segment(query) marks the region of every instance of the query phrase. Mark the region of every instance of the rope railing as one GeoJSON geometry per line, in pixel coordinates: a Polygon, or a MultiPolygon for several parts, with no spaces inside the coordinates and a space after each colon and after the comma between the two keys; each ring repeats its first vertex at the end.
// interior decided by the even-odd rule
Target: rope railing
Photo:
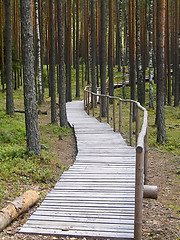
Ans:
{"type": "Polygon", "coordinates": [[[92,92],[90,86],[86,86],[84,90],[84,108],[87,112],[89,116],[90,112],[90,109],[92,109],[92,116],[95,116],[95,102],[99,102],[99,117],[100,123],[102,120],[102,99],[105,98],[106,100],[106,107],[107,113],[106,115],[107,123],[109,123],[110,117],[110,99],[112,103],[112,114],[113,130],[116,131],[116,101],[119,106],[118,125],[118,130],[121,134],[122,130],[122,124],[123,120],[122,117],[123,103],[130,103],[129,126],[129,140],[130,146],[133,146],[133,110],[136,106],[135,123],[136,121],[135,128],[135,133],[136,155],[136,171],[135,194],[135,209],[134,232],[134,240],[140,240],[142,236],[142,213],[143,199],[144,185],[146,184],[147,180],[148,153],[148,113],[146,109],[140,105],[140,103],[134,100],[122,99],[118,97],[111,96],[92,92]],[[143,111],[143,122],[140,130],[140,111],[143,111]],[[98,97],[99,101],[97,101],[98,97]]]}

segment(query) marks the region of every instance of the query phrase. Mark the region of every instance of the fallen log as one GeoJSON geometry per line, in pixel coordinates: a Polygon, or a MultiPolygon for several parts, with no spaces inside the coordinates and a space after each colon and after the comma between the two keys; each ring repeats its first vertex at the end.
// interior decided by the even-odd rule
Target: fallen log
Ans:
{"type": "Polygon", "coordinates": [[[7,207],[6,207],[1,210],[0,211],[0,232],[6,227],[15,219],[21,214],[26,211],[37,202],[40,198],[38,192],[37,192],[33,190],[29,190],[19,197],[18,197],[7,205],[7,207]]]}
{"type": "MultiPolygon", "coordinates": [[[[38,109],[38,114],[43,114],[47,115],[47,111],[39,110],[38,109]]],[[[14,112],[19,113],[25,113],[25,110],[23,110],[15,109],[14,112]]]]}
{"type": "Polygon", "coordinates": [[[145,185],[144,184],[143,196],[144,198],[148,198],[157,199],[158,195],[158,190],[157,186],[145,185]]]}

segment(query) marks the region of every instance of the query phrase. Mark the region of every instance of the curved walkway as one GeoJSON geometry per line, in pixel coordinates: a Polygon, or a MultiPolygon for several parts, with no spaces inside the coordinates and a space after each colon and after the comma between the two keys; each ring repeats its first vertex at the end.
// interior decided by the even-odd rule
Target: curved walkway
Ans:
{"type": "Polygon", "coordinates": [[[30,233],[50,235],[63,236],[106,238],[111,239],[134,239],[134,218],[135,196],[135,148],[127,146],[121,135],[114,132],[108,124],[99,122],[94,118],[87,115],[84,111],[82,101],[74,101],[67,104],[68,121],[74,128],[77,141],[77,147],[78,153],[74,165],[67,171],[63,173],[60,180],[55,186],[51,193],[49,193],[41,205],[21,229],[19,233],[30,233]]]}

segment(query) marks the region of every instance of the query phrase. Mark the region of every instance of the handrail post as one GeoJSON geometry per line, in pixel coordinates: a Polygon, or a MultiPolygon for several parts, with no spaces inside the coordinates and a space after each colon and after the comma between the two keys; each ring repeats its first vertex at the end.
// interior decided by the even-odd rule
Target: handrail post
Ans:
{"type": "Polygon", "coordinates": [[[145,186],[147,183],[147,178],[148,164],[148,158],[149,144],[148,140],[149,136],[148,126],[147,125],[147,129],[145,137],[144,148],[144,182],[145,186]]]}
{"type": "Polygon", "coordinates": [[[102,117],[102,98],[100,94],[99,99],[100,107],[100,111],[99,115],[100,121],[101,123],[102,117]]]}
{"type": "Polygon", "coordinates": [[[122,102],[123,101],[119,100],[119,131],[121,134],[122,130],[122,102]]]}
{"type": "Polygon", "coordinates": [[[136,146],[137,144],[138,136],[139,136],[140,122],[139,124],[140,116],[140,110],[138,106],[136,106],[136,146]]]}
{"type": "Polygon", "coordinates": [[[86,96],[86,91],[84,89],[84,111],[86,108],[86,100],[85,102],[86,96]]]}
{"type": "Polygon", "coordinates": [[[137,147],[136,150],[136,174],[135,193],[135,211],[134,230],[134,240],[140,240],[142,237],[142,215],[143,197],[143,190],[144,186],[143,182],[144,166],[144,152],[142,147],[137,147]]]}
{"type": "Polygon", "coordinates": [[[129,124],[130,130],[130,146],[134,145],[133,144],[133,102],[130,102],[130,124],[129,122],[130,126],[129,124]]]}
{"type": "Polygon", "coordinates": [[[93,111],[92,114],[94,118],[94,111],[95,99],[95,95],[92,94],[92,107],[93,111]]]}
{"type": "Polygon", "coordinates": [[[116,122],[115,119],[116,121],[115,116],[115,99],[113,97],[113,129],[115,133],[116,129],[116,122]]]}
{"type": "Polygon", "coordinates": [[[87,95],[88,95],[87,103],[88,101],[87,106],[87,110],[89,116],[89,104],[90,106],[89,99],[89,90],[87,95]]]}
{"type": "Polygon", "coordinates": [[[109,125],[109,97],[107,95],[107,122],[109,125]]]}

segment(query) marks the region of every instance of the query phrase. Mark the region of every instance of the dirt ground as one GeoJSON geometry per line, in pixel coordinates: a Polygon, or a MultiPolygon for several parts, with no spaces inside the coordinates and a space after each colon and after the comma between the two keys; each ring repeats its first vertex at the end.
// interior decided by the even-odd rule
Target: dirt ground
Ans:
{"type": "MultiPolygon", "coordinates": [[[[159,191],[157,200],[148,199],[144,199],[143,204],[143,235],[142,239],[148,240],[152,239],[165,240],[165,239],[172,240],[180,240],[180,156],[176,157],[150,148],[149,155],[148,184],[158,186],[159,191]]],[[[68,240],[85,240],[88,238],[70,238],[66,237],[60,238],[53,236],[25,235],[17,234],[20,228],[41,203],[42,200],[37,204],[26,213],[22,214],[19,218],[12,222],[5,230],[0,233],[0,239],[7,240],[11,239],[15,240],[19,239],[32,240],[46,239],[51,240],[55,239],[68,240]]],[[[61,141],[56,137],[49,136],[53,144],[53,153],[55,157],[59,158],[63,166],[68,166],[73,164],[76,154],[76,146],[74,137],[64,136],[61,141]]],[[[42,115],[39,118],[40,125],[47,124],[50,120],[49,113],[47,117],[42,115]]],[[[44,193],[48,193],[52,188],[43,189],[41,185],[33,187],[40,191],[44,191],[44,193]]],[[[63,173],[58,168],[59,174],[63,173]]]]}

